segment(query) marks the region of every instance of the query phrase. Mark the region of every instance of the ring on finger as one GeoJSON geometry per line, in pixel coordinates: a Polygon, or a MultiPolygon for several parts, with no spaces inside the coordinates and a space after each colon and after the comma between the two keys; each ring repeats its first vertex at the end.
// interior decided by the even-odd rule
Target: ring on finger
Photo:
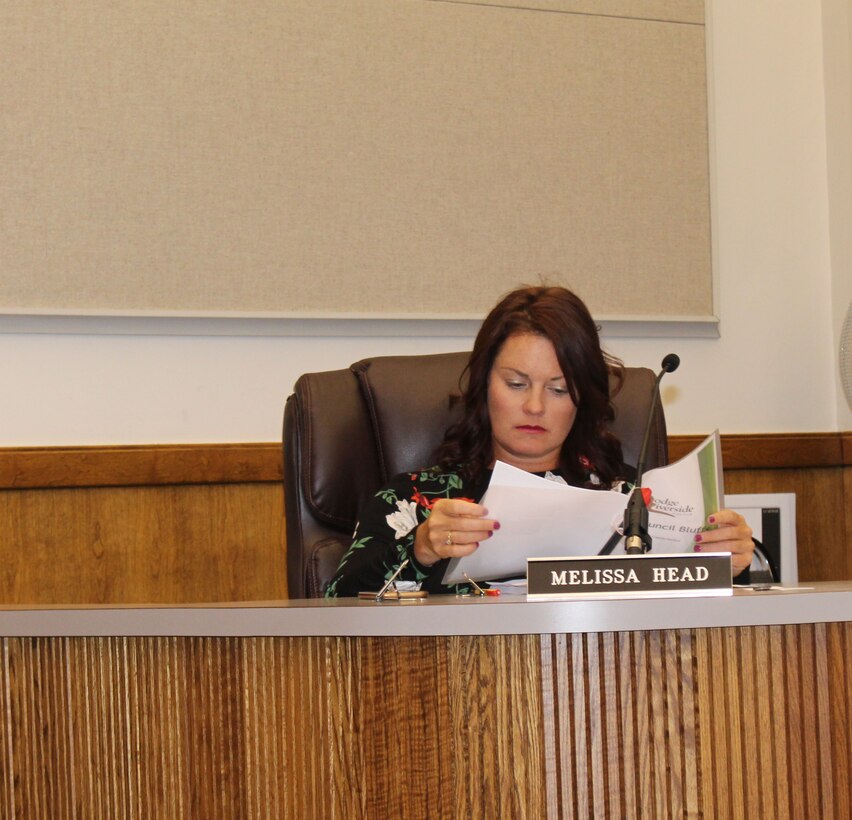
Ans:
{"type": "Polygon", "coordinates": [[[446,537],[445,544],[447,546],[453,546],[452,532],[453,531],[449,530],[446,537]]]}

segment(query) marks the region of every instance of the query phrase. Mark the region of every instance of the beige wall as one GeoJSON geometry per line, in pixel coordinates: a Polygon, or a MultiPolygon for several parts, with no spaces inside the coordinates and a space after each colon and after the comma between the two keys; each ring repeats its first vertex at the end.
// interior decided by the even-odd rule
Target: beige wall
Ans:
{"type": "MultiPolygon", "coordinates": [[[[825,63],[825,37],[820,7],[807,0],[789,2],[781,16],[773,3],[750,4],[718,0],[709,4],[710,116],[715,260],[720,289],[721,338],[676,340],[631,336],[611,340],[611,347],[632,364],[654,366],[669,349],[680,351],[684,362],[666,390],[667,415],[672,433],[703,433],[719,426],[723,433],[848,430],[848,416],[840,417],[833,318],[850,297],[842,292],[846,275],[831,254],[829,179],[840,157],[852,154],[849,137],[840,129],[831,129],[833,150],[827,151],[826,105],[835,110],[824,81],[841,69],[825,63]]],[[[299,372],[338,367],[367,354],[453,350],[470,344],[470,337],[432,338],[418,327],[413,335],[394,327],[389,337],[375,324],[370,335],[337,337],[322,323],[297,329],[295,336],[180,337],[181,327],[141,326],[154,335],[131,336],[0,334],[0,367],[5,395],[0,410],[1,445],[211,441],[272,441],[279,437],[282,401],[299,372]]],[[[849,38],[839,49],[849,59],[849,38]]],[[[461,297],[448,293],[448,305],[461,297]]]]}
{"type": "MultiPolygon", "coordinates": [[[[822,0],[823,14],[827,150],[831,252],[834,309],[835,349],[839,351],[839,339],[847,310],[852,311],[852,232],[849,228],[852,223],[852,8],[847,0],[822,0]]],[[[840,429],[852,429],[852,407],[839,387],[838,392],[838,413],[840,429]]]]}

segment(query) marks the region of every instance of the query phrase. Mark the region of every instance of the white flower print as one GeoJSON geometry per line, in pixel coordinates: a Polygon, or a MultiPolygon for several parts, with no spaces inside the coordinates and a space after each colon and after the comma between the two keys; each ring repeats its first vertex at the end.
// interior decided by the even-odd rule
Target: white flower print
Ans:
{"type": "Polygon", "coordinates": [[[416,503],[412,501],[408,501],[401,499],[396,501],[397,511],[386,516],[387,524],[394,529],[394,535],[397,540],[406,535],[417,526],[416,507],[416,503]]]}

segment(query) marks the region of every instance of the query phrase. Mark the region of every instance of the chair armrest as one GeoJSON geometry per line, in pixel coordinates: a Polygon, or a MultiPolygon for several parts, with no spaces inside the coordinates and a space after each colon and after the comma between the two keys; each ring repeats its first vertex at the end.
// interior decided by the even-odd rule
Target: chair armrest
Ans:
{"type": "Polygon", "coordinates": [[[317,542],[311,547],[305,569],[306,576],[305,583],[308,597],[315,598],[323,597],[327,586],[333,577],[343,556],[350,545],[351,539],[340,537],[328,537],[317,542]]]}

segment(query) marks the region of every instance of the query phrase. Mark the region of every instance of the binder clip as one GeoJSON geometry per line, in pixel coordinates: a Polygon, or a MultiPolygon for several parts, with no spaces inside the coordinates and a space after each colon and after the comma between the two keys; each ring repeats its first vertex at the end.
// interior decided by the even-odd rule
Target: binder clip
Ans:
{"type": "Polygon", "coordinates": [[[469,577],[467,573],[463,573],[465,578],[472,587],[472,595],[487,597],[498,597],[500,594],[500,590],[496,589],[484,589],[477,584],[474,580],[469,577]]]}

